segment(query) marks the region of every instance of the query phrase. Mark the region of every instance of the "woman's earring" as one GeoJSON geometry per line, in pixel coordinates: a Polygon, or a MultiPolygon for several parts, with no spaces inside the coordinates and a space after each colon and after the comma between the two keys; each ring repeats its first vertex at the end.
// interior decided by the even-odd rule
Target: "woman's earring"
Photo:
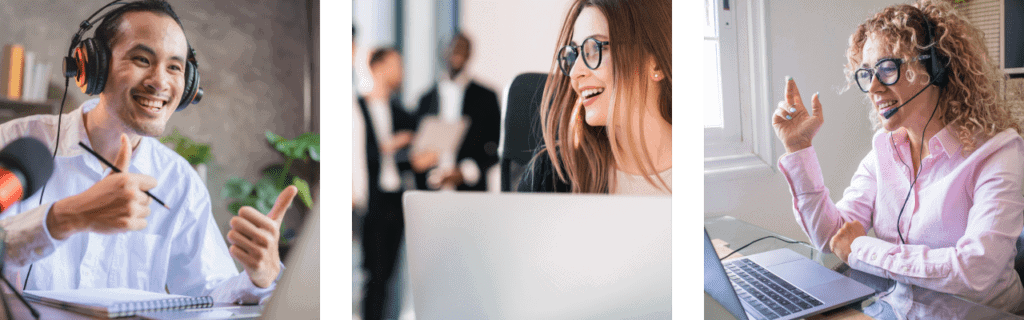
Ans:
{"type": "Polygon", "coordinates": [[[660,79],[660,75],[656,73],[652,75],[652,80],[657,81],[661,80],[660,79]]]}

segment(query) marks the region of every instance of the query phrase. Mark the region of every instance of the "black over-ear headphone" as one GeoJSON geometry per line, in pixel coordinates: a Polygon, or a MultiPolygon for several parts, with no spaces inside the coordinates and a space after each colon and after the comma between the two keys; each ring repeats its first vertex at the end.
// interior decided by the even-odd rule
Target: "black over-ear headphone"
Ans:
{"type": "Polygon", "coordinates": [[[947,56],[943,55],[937,49],[939,39],[934,36],[934,29],[927,14],[924,14],[924,22],[926,26],[925,41],[929,47],[928,52],[928,63],[923,63],[924,67],[931,78],[933,84],[941,88],[945,86],[948,82],[948,71],[946,67],[949,63],[949,59],[947,56]]]}
{"type": "MultiPolygon", "coordinates": [[[[66,78],[74,77],[77,86],[87,95],[96,95],[103,91],[109,70],[110,52],[107,44],[92,38],[80,39],[97,22],[105,19],[118,9],[113,10],[93,20],[96,15],[107,8],[115,4],[124,5],[128,3],[115,0],[98,10],[80,24],[80,28],[73,38],[66,57],[64,59],[63,70],[66,78]]],[[[191,104],[197,104],[202,99],[203,89],[199,87],[200,81],[197,62],[194,49],[189,44],[187,59],[184,72],[185,80],[184,90],[176,111],[181,111],[191,104]]]]}

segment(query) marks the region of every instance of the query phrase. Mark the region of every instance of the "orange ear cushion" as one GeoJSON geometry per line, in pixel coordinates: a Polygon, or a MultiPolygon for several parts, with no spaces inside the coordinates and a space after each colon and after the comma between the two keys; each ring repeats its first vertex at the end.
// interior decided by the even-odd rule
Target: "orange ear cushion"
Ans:
{"type": "Polygon", "coordinates": [[[81,90],[84,94],[86,91],[87,85],[86,81],[87,77],[86,59],[87,55],[84,51],[84,44],[81,44],[75,48],[73,55],[74,60],[76,65],[77,73],[75,77],[75,83],[81,90]]]}

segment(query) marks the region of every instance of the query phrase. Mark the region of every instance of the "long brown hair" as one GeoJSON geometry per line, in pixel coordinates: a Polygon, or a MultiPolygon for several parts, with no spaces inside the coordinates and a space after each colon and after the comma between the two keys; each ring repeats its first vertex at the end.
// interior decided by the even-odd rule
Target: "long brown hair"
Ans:
{"type": "MultiPolygon", "coordinates": [[[[946,69],[950,80],[940,92],[938,114],[954,131],[963,146],[962,153],[967,154],[976,149],[978,143],[1008,128],[1014,128],[1020,133],[1021,128],[1011,115],[1004,97],[997,87],[999,80],[1004,78],[995,63],[986,57],[987,50],[982,32],[971,24],[946,2],[940,1],[923,0],[911,5],[904,4],[887,7],[861,24],[850,38],[850,44],[846,54],[848,59],[845,71],[852,84],[852,75],[861,64],[863,45],[872,34],[879,36],[898,57],[908,61],[930,48],[933,43],[924,43],[931,38],[940,54],[950,59],[946,69]],[[927,36],[926,19],[931,25],[934,36],[927,36]]],[[[877,112],[872,108],[870,114],[871,122],[878,128],[877,112]]],[[[912,82],[916,74],[910,69],[908,76],[912,82]]]]}
{"type": "MultiPolygon", "coordinates": [[[[562,26],[552,59],[552,63],[544,90],[540,112],[545,148],[538,155],[546,151],[552,162],[558,179],[571,182],[573,192],[588,193],[609,193],[609,175],[616,162],[615,155],[629,157],[632,162],[640,165],[646,180],[653,185],[658,185],[650,176],[656,174],[653,161],[649,155],[646,144],[639,140],[644,131],[643,120],[646,113],[648,82],[644,80],[648,61],[653,60],[664,79],[657,83],[660,90],[657,103],[659,116],[671,125],[671,47],[671,2],[667,0],[633,1],[624,0],[577,0],[572,5],[562,26]],[[556,62],[557,52],[571,41],[575,22],[585,7],[597,8],[608,20],[610,45],[604,50],[610,50],[613,73],[611,96],[612,105],[606,126],[590,126],[584,121],[578,96],[571,86],[570,78],[561,73],[556,62]]],[[[670,191],[666,182],[659,176],[660,187],[670,191]]]]}

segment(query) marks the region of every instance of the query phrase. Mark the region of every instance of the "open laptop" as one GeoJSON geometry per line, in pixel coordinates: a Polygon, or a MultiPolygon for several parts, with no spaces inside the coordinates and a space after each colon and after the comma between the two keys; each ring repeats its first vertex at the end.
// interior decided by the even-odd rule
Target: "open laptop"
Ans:
{"type": "Polygon", "coordinates": [[[704,253],[704,290],[738,319],[794,319],[820,313],[864,299],[874,294],[874,290],[854,280],[822,266],[795,252],[785,248],[725,261],[720,261],[705,228],[704,253]]]}
{"type": "Polygon", "coordinates": [[[510,194],[446,192],[407,192],[404,197],[405,229],[408,266],[413,293],[413,308],[418,319],[671,319],[671,198],[596,195],[510,194]]]}

